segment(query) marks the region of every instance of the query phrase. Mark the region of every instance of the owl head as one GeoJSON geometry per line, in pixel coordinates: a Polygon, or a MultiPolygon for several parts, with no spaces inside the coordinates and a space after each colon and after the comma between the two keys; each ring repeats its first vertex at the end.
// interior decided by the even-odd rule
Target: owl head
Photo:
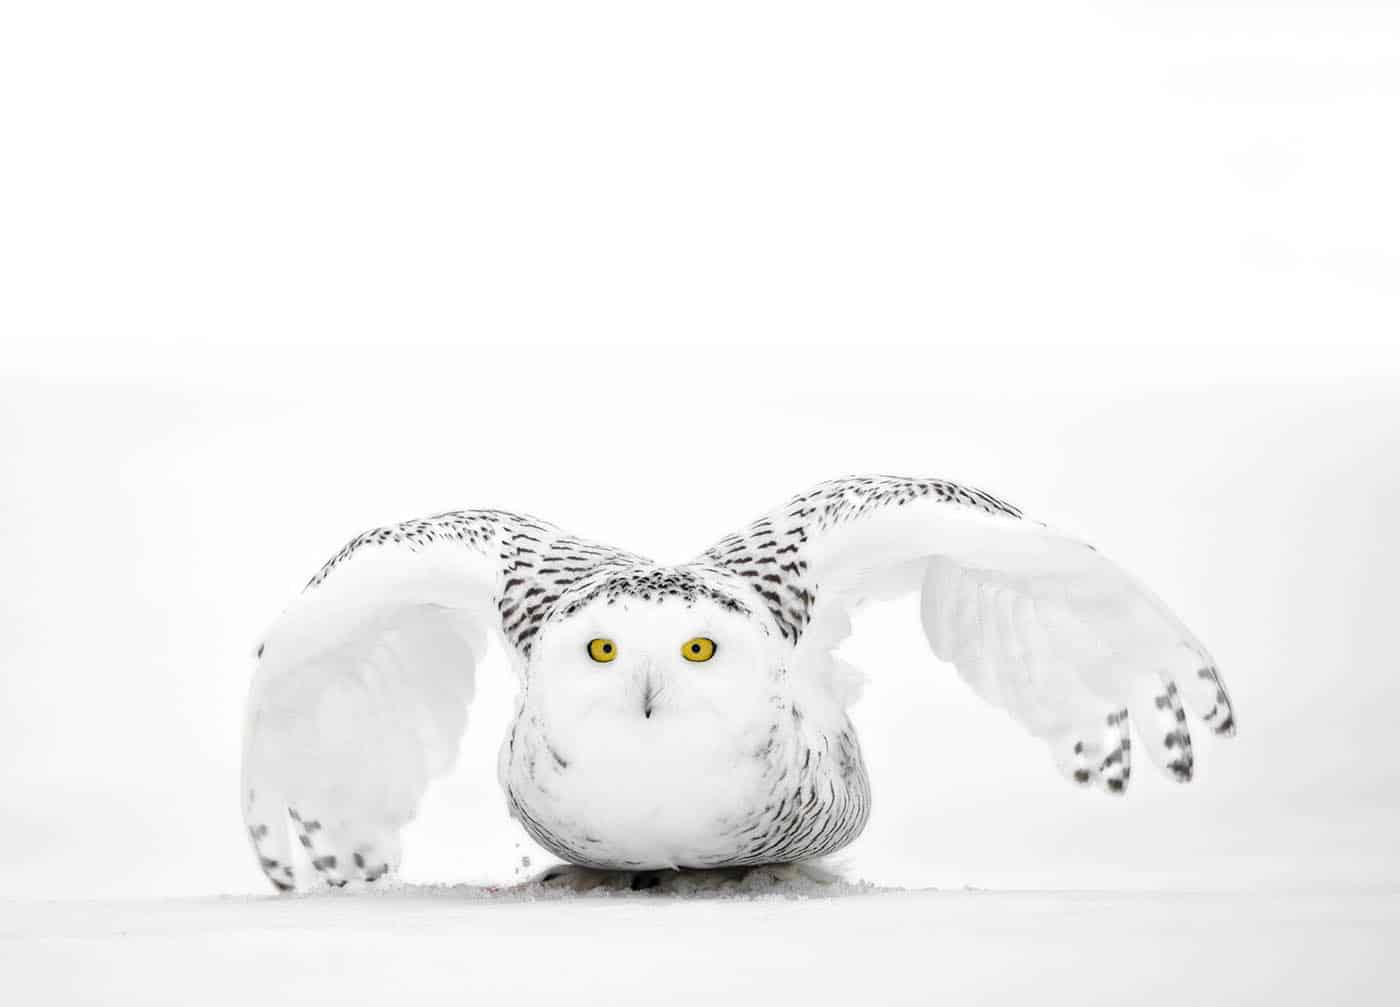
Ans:
{"type": "Polygon", "coordinates": [[[525,684],[527,696],[548,719],[560,725],[586,720],[595,730],[600,724],[628,731],[662,733],[713,721],[716,726],[732,725],[736,709],[751,709],[771,690],[782,665],[781,643],[765,614],[743,599],[744,581],[719,570],[690,566],[623,571],[589,585],[558,606],[532,649],[525,684]]]}

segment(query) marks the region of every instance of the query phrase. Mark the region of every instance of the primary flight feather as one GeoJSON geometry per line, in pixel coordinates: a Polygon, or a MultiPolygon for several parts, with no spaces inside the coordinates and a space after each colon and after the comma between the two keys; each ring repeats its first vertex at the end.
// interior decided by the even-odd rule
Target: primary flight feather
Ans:
{"type": "Polygon", "coordinates": [[[475,667],[491,636],[502,640],[519,676],[520,695],[500,756],[500,777],[510,811],[537,842],[570,864],[607,869],[711,868],[799,862],[834,852],[857,838],[869,814],[869,785],[848,710],[852,676],[831,652],[850,630],[849,613],[866,599],[917,590],[928,643],[981,695],[1047,743],[1061,772],[1077,783],[1120,793],[1129,781],[1134,735],[1153,763],[1177,780],[1190,780],[1194,762],[1187,710],[1221,736],[1235,731],[1231,704],[1210,654],[1155,596],[1090,546],[1031,520],[987,492],[941,480],[879,476],[842,478],[817,485],[682,565],[669,566],[581,539],[534,518],[496,510],[450,512],[363,533],[326,563],[260,642],[245,722],[242,794],[244,818],[264,873],[280,891],[315,882],[377,881],[392,874],[400,861],[399,837],[431,780],[451,768],[465,726],[475,667]]]}

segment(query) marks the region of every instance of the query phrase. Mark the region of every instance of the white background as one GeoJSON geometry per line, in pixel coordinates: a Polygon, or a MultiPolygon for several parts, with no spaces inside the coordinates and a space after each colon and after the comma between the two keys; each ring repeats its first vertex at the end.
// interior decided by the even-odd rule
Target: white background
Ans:
{"type": "MultiPolygon", "coordinates": [[[[263,891],[236,809],[237,743],[252,642],[322,560],[363,527],[455,507],[506,506],[662,559],[681,560],[815,480],[856,471],[938,475],[974,482],[1092,540],[1164,596],[1215,652],[1241,713],[1238,739],[1199,742],[1197,781],[1176,787],[1140,767],[1125,799],[1077,792],[1058,779],[1045,752],[931,658],[907,602],[869,611],[843,653],[871,678],[857,713],[876,790],[873,823],[847,859],[855,875],[937,886],[1287,888],[1400,882],[1400,673],[1393,646],[1400,547],[1400,186],[1400,18],[1389,4],[711,4],[7,4],[0,17],[0,895],[81,897],[263,891]]],[[[493,774],[511,686],[498,654],[487,663],[458,773],[437,787],[407,840],[409,878],[512,881],[534,849],[506,816],[493,774]]]]}

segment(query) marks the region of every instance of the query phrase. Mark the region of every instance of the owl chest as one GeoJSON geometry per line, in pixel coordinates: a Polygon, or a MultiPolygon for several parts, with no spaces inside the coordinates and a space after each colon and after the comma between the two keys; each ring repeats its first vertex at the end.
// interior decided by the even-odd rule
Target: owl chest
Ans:
{"type": "Polygon", "coordinates": [[[574,864],[612,869],[703,868],[797,861],[831,853],[852,841],[865,825],[869,809],[869,787],[855,732],[843,713],[822,722],[781,707],[773,718],[728,738],[681,730],[607,738],[556,737],[544,720],[523,710],[502,750],[501,775],[511,812],[534,839],[555,855],[574,864]]]}

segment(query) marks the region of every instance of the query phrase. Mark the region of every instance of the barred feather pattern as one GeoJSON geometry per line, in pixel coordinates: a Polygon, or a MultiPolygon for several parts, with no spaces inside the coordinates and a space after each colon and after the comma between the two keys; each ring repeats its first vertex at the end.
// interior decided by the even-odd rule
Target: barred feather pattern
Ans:
{"type": "Polygon", "coordinates": [[[825,482],[795,496],[770,515],[766,515],[739,532],[727,536],[704,552],[702,559],[744,578],[766,607],[783,636],[796,644],[810,621],[819,586],[813,581],[804,549],[807,543],[837,525],[852,523],[882,508],[900,507],[917,500],[929,499],[1020,520],[1021,511],[984,491],[939,479],[915,479],[892,476],[853,476],[825,482]]]}

